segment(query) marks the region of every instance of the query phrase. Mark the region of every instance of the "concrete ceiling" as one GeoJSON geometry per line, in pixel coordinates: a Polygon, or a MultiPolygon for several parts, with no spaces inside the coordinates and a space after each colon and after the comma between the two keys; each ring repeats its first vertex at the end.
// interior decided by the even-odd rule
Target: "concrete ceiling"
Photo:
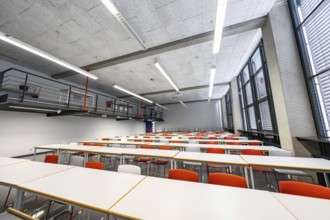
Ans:
{"type": "MultiPolygon", "coordinates": [[[[141,50],[141,46],[135,41],[109,12],[99,0],[1,0],[0,5],[0,31],[11,35],[16,38],[78,66],[88,65],[141,50]]],[[[119,96],[126,95],[113,89],[111,84],[115,83],[137,93],[144,93],[171,90],[171,86],[152,64],[156,58],[178,87],[181,88],[208,85],[211,64],[216,64],[217,68],[215,83],[229,82],[238,73],[261,38],[261,31],[256,29],[223,37],[220,53],[216,56],[212,56],[212,41],[202,43],[104,68],[93,71],[100,79],[96,81],[91,81],[91,87],[119,96]]],[[[153,47],[213,30],[216,5],[216,0],[113,0],[119,10],[143,41],[147,48],[153,47]]],[[[275,0],[228,0],[228,5],[225,22],[225,26],[234,25],[264,16],[269,12],[275,0]]],[[[63,68],[0,41],[0,58],[50,75],[65,71],[63,68]]],[[[184,91],[180,99],[184,101],[207,99],[208,89],[197,89],[189,91],[184,91]]],[[[147,96],[153,100],[162,103],[176,102],[172,93],[147,96]]],[[[81,75],[75,75],[64,79],[72,82],[83,85],[85,80],[81,75]]],[[[220,98],[226,86],[215,87],[212,98],[220,98]]]]}

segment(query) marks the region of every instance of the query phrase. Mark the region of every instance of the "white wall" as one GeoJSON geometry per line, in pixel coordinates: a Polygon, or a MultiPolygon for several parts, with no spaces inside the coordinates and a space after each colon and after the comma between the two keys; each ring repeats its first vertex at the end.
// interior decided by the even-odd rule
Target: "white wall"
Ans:
{"type": "Polygon", "coordinates": [[[8,111],[0,111],[0,156],[18,156],[33,153],[32,147],[38,145],[57,143],[68,141],[74,141],[92,138],[99,138],[120,135],[128,135],[145,132],[145,123],[138,121],[117,121],[113,119],[108,119],[88,118],[72,116],[46,117],[45,114],[12,112],[8,111]]]}
{"type": "Polygon", "coordinates": [[[189,107],[186,108],[180,104],[176,104],[166,105],[166,107],[170,108],[170,111],[164,110],[164,122],[157,122],[156,127],[156,131],[162,131],[163,128],[196,128],[209,129],[218,127],[219,129],[221,126],[220,120],[219,106],[218,101],[213,101],[209,103],[206,101],[201,102],[185,103],[189,107]]]}

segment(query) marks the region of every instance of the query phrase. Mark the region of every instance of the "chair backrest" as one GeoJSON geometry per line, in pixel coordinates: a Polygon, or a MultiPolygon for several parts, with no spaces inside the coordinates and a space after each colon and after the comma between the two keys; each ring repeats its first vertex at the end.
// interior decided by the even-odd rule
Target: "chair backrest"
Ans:
{"type": "Polygon", "coordinates": [[[100,140],[107,141],[112,140],[109,138],[103,138],[100,140]]]}
{"type": "Polygon", "coordinates": [[[303,182],[289,181],[280,181],[279,184],[279,192],[282,193],[296,195],[312,197],[326,199],[330,199],[330,188],[325,187],[313,184],[303,182]]]}
{"type": "Polygon", "coordinates": [[[265,156],[263,152],[264,151],[259,150],[249,149],[243,149],[242,152],[243,155],[252,155],[265,156]]]}
{"type": "Polygon", "coordinates": [[[203,139],[203,136],[195,136],[194,139],[203,139]]]}
{"type": "Polygon", "coordinates": [[[263,144],[260,142],[248,142],[248,145],[253,146],[260,146],[263,144]]]}
{"type": "Polygon", "coordinates": [[[104,146],[106,145],[98,143],[94,143],[90,145],[93,146],[98,146],[99,147],[104,146]]]}
{"type": "Polygon", "coordinates": [[[172,150],[172,147],[170,146],[159,146],[158,149],[161,150],[172,150]]]}
{"type": "Polygon", "coordinates": [[[225,135],[224,140],[233,140],[233,137],[227,136],[226,137],[225,135]]]}
{"type": "Polygon", "coordinates": [[[86,163],[85,167],[88,168],[103,170],[104,168],[104,163],[100,162],[86,162],[86,163]]]}
{"type": "Polygon", "coordinates": [[[217,144],[218,144],[218,142],[208,141],[204,143],[207,144],[214,144],[212,145],[217,144]]]}
{"type": "Polygon", "coordinates": [[[153,142],[153,140],[144,140],[144,142],[153,142]]]}
{"type": "Polygon", "coordinates": [[[127,173],[141,175],[141,168],[139,166],[133,165],[119,165],[118,168],[118,172],[127,173]]]}
{"type": "Polygon", "coordinates": [[[142,142],[142,140],[134,140],[134,142],[142,142]]]}
{"type": "Polygon", "coordinates": [[[293,156],[291,151],[281,150],[270,150],[269,153],[270,156],[276,156],[287,157],[291,157],[293,156]]]}
{"type": "Polygon", "coordinates": [[[207,153],[214,153],[221,154],[225,154],[225,150],[224,149],[216,148],[207,148],[207,153]]]}
{"type": "Polygon", "coordinates": [[[84,157],[79,156],[75,155],[71,155],[69,159],[69,165],[76,166],[78,166],[83,167],[84,163],[84,157]]]}
{"type": "Polygon", "coordinates": [[[223,173],[210,173],[208,179],[208,183],[212,184],[228,186],[244,188],[248,188],[247,187],[246,179],[240,176],[235,175],[231,174],[223,173]]]}
{"type": "Polygon", "coordinates": [[[217,137],[209,137],[210,140],[217,140],[217,137]]]}
{"type": "Polygon", "coordinates": [[[89,142],[84,142],[83,145],[86,146],[90,146],[92,144],[89,142]]]}
{"type": "Polygon", "coordinates": [[[199,182],[199,177],[198,173],[193,171],[180,169],[170,169],[168,173],[168,178],[171,179],[187,181],[194,182],[199,182]]]}
{"type": "Polygon", "coordinates": [[[46,163],[50,163],[57,164],[58,162],[58,155],[46,155],[44,162],[46,163]]]}
{"type": "Polygon", "coordinates": [[[172,140],[169,142],[174,143],[183,143],[183,141],[177,140],[172,140]]]}
{"type": "Polygon", "coordinates": [[[153,146],[147,145],[141,145],[140,148],[143,149],[153,149],[153,146]]]}

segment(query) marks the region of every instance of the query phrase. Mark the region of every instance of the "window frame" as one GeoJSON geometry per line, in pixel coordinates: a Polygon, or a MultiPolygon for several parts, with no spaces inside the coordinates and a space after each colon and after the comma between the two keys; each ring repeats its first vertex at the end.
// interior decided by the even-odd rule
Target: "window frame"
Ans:
{"type": "Polygon", "coordinates": [[[234,131],[233,114],[232,104],[231,95],[231,89],[229,89],[227,93],[225,95],[226,114],[227,124],[227,129],[231,131],[234,131]],[[230,108],[230,112],[229,110],[230,108]],[[231,127],[230,125],[231,123],[231,127]]]}

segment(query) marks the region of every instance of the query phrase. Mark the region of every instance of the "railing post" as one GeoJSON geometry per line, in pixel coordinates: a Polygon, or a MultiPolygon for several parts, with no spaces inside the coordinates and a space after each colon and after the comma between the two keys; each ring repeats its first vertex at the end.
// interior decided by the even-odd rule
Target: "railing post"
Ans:
{"type": "Polygon", "coordinates": [[[24,86],[23,88],[23,92],[21,102],[25,101],[24,100],[26,89],[27,84],[28,74],[26,74],[24,86]]]}

